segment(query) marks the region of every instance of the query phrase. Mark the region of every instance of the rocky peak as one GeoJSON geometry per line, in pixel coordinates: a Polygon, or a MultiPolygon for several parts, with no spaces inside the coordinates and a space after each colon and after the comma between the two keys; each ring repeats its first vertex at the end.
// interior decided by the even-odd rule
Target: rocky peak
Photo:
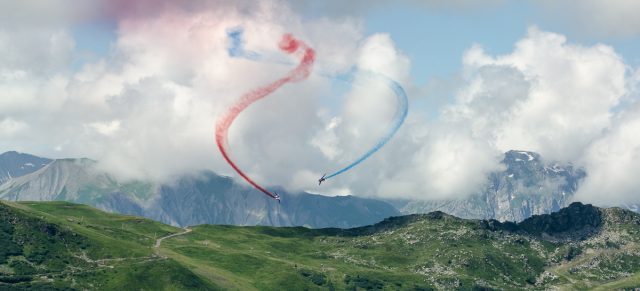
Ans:
{"type": "Polygon", "coordinates": [[[604,224],[603,210],[590,204],[583,204],[579,202],[574,202],[567,207],[563,208],[556,212],[549,214],[534,215],[519,223],[509,222],[500,222],[496,220],[484,220],[480,222],[481,226],[487,229],[495,231],[500,230],[523,233],[536,236],[540,236],[544,238],[557,240],[568,239],[584,239],[598,232],[604,224]]]}
{"type": "Polygon", "coordinates": [[[520,229],[533,234],[540,234],[545,233],[551,235],[555,235],[567,233],[589,231],[594,230],[602,226],[603,222],[603,216],[600,209],[590,204],[583,204],[579,202],[572,202],[569,206],[551,214],[535,215],[519,223],[518,226],[520,229]]]}
{"type": "Polygon", "coordinates": [[[507,164],[507,165],[516,163],[520,162],[524,163],[529,162],[540,161],[540,155],[534,152],[525,151],[511,150],[507,152],[506,151],[503,161],[503,163],[507,164]]]}
{"type": "Polygon", "coordinates": [[[552,162],[547,162],[538,154],[533,152],[517,150],[512,150],[505,153],[502,162],[504,168],[489,175],[484,188],[464,199],[428,201],[410,201],[401,206],[402,214],[427,213],[438,210],[463,218],[478,219],[494,219],[502,221],[521,221],[533,215],[549,213],[560,210],[571,202],[580,182],[586,175],[584,171],[568,163],[552,162]]]}
{"type": "Polygon", "coordinates": [[[553,240],[584,240],[597,234],[619,228],[625,225],[640,225],[640,214],[634,212],[629,210],[615,207],[613,208],[599,208],[589,204],[583,204],[579,202],[573,202],[567,207],[563,208],[556,212],[549,214],[535,215],[519,223],[509,222],[500,222],[496,220],[484,220],[480,222],[481,226],[487,229],[495,231],[501,230],[531,235],[553,240]]]}

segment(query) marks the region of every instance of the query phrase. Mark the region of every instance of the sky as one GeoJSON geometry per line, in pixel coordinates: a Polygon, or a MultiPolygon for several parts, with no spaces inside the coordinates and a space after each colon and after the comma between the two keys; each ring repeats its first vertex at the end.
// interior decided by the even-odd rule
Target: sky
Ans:
{"type": "Polygon", "coordinates": [[[0,152],[16,150],[48,157],[88,157],[99,161],[99,167],[122,179],[147,179],[169,182],[179,176],[207,169],[238,178],[215,147],[214,128],[217,120],[238,97],[287,73],[297,58],[280,54],[277,44],[283,33],[291,33],[317,51],[314,72],[304,81],[289,84],[244,111],[229,131],[231,154],[242,168],[261,184],[330,195],[352,195],[389,198],[446,199],[466,197],[481,187],[490,172],[500,170],[503,152],[513,149],[539,152],[545,160],[572,163],[585,169],[588,173],[575,198],[600,205],[638,202],[640,181],[633,175],[640,170],[640,109],[639,103],[640,73],[640,2],[629,0],[601,1],[414,0],[346,1],[104,1],[98,0],[0,1],[0,126],[0,152]],[[376,71],[402,84],[410,99],[409,117],[394,138],[369,160],[317,188],[317,178],[350,162],[382,136],[395,106],[393,92],[375,85],[339,82],[327,77],[349,71],[353,67],[376,71]],[[226,32],[239,26],[245,30],[245,48],[287,61],[257,61],[230,57],[226,51],[230,44],[226,32]]]}

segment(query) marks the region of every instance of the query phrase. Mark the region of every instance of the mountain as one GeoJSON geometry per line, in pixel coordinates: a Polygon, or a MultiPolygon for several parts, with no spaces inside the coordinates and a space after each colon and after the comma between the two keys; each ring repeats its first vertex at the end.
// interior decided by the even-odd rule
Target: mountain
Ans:
{"type": "MultiPolygon", "coordinates": [[[[278,204],[251,188],[236,183],[230,178],[217,175],[209,171],[203,171],[195,175],[185,175],[170,183],[163,184],[146,181],[120,181],[105,173],[95,169],[96,162],[88,159],[62,159],[53,161],[45,159],[48,163],[35,171],[19,176],[22,172],[14,171],[11,179],[0,185],[0,198],[14,201],[23,200],[41,201],[62,200],[89,204],[106,211],[143,216],[173,225],[182,226],[209,223],[213,224],[252,225],[327,227],[352,227],[370,224],[389,216],[440,211],[464,218],[479,219],[496,219],[502,221],[521,221],[533,215],[551,213],[573,202],[573,196],[586,173],[570,165],[544,161],[537,153],[523,151],[508,151],[503,160],[504,170],[490,174],[484,187],[466,199],[454,200],[426,201],[375,200],[350,196],[328,197],[306,193],[289,193],[282,189],[274,189],[283,196],[282,203],[278,204]]],[[[19,161],[11,165],[37,164],[25,158],[43,159],[10,151],[0,157],[25,156],[21,159],[5,159],[19,161]]],[[[640,211],[640,204],[619,205],[635,211],[640,211]]]]}
{"type": "Polygon", "coordinates": [[[159,197],[148,209],[149,217],[162,217],[174,213],[170,219],[178,225],[190,225],[206,223],[242,225],[301,226],[315,227],[352,227],[370,224],[393,215],[399,215],[398,211],[390,205],[381,201],[351,196],[330,197],[305,193],[290,194],[283,189],[276,190],[282,198],[282,203],[275,203],[273,199],[265,196],[251,188],[234,183],[232,179],[227,177],[221,177],[211,172],[204,172],[200,177],[186,177],[181,179],[173,185],[162,185],[159,189],[159,197]]]}
{"type": "Polygon", "coordinates": [[[0,241],[5,248],[0,249],[0,290],[42,289],[47,290],[79,289],[122,290],[213,290],[221,289],[246,290],[526,290],[573,289],[618,290],[640,287],[640,214],[618,208],[606,209],[575,203],[550,215],[536,215],[519,223],[490,220],[468,220],[437,212],[388,218],[376,224],[350,229],[289,227],[201,225],[182,230],[137,217],[109,214],[86,206],[62,202],[29,202],[13,203],[0,201],[0,241]]]}
{"type": "Polygon", "coordinates": [[[546,162],[536,153],[524,151],[508,151],[501,163],[504,165],[504,170],[491,173],[486,184],[482,190],[478,191],[466,199],[431,201],[398,201],[394,203],[403,214],[420,213],[427,213],[433,211],[442,211],[460,217],[478,219],[495,219],[503,221],[521,221],[533,215],[550,213],[556,211],[572,202],[572,198],[578,187],[580,182],[587,174],[581,169],[577,169],[570,164],[562,164],[555,162],[546,162]]]}
{"type": "Polygon", "coordinates": [[[107,174],[96,169],[96,162],[88,159],[59,159],[48,164],[37,171],[10,180],[0,186],[0,198],[13,201],[50,201],[61,200],[89,204],[106,211],[143,216],[173,225],[183,226],[208,223],[213,224],[289,226],[326,227],[352,227],[370,224],[390,216],[400,214],[397,210],[386,202],[350,196],[330,197],[305,193],[289,193],[282,189],[278,189],[283,201],[279,204],[251,188],[235,183],[231,178],[219,176],[209,171],[205,171],[193,176],[185,176],[170,184],[161,184],[142,181],[134,181],[122,182],[107,174]]]}
{"type": "Polygon", "coordinates": [[[22,176],[36,171],[51,162],[51,160],[27,154],[15,152],[16,151],[11,151],[0,154],[0,184],[5,182],[14,177],[22,176]]]}

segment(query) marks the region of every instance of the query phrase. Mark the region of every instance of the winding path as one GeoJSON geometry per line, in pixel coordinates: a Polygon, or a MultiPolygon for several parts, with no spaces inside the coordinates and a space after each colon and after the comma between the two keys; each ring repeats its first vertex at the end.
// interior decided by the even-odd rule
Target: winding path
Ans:
{"type": "Polygon", "coordinates": [[[193,230],[187,227],[185,227],[183,232],[171,234],[172,235],[165,236],[157,239],[155,243],[154,248],[158,249],[161,245],[161,242],[165,239],[167,239],[173,237],[187,234],[191,232],[193,230]]]}

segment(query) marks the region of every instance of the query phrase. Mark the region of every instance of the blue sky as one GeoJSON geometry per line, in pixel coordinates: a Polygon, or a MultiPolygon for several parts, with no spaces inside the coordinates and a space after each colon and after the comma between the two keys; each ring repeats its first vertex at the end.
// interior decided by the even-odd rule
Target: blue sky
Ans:
{"type": "Polygon", "coordinates": [[[490,53],[498,54],[510,51],[515,41],[523,36],[531,22],[525,20],[530,17],[525,11],[525,7],[514,7],[527,5],[519,4],[499,8],[495,11],[467,11],[463,12],[431,11],[408,6],[395,6],[387,7],[383,10],[376,10],[366,17],[365,24],[368,33],[386,32],[390,34],[399,48],[409,56],[412,61],[412,74],[417,84],[423,84],[430,78],[436,76],[445,77],[454,73],[461,68],[461,58],[465,50],[475,43],[481,44],[490,53]]]}
{"type": "Polygon", "coordinates": [[[617,37],[595,36],[579,31],[549,17],[543,9],[534,7],[527,1],[512,1],[502,5],[476,10],[455,11],[439,9],[417,9],[413,6],[401,5],[387,6],[382,9],[375,9],[365,16],[365,26],[368,34],[383,32],[389,33],[400,49],[410,57],[413,65],[412,74],[416,83],[423,84],[433,76],[446,77],[460,70],[462,54],[473,44],[480,44],[491,56],[509,53],[513,48],[514,43],[525,36],[529,26],[536,26],[542,30],[549,31],[566,35],[569,42],[588,45],[602,43],[613,46],[629,65],[636,66],[640,63],[640,37],[617,37]]]}
{"type": "MultiPolygon", "coordinates": [[[[612,46],[625,60],[626,64],[636,67],[640,64],[640,36],[612,36],[588,33],[589,28],[580,28],[578,24],[556,19],[548,15],[548,11],[526,1],[508,1],[482,8],[453,9],[449,8],[427,8],[401,4],[374,7],[356,15],[340,15],[340,17],[360,17],[363,22],[366,34],[389,33],[399,49],[409,57],[412,63],[412,78],[417,85],[424,85],[432,78],[449,78],[460,70],[462,54],[474,44],[480,44],[491,56],[509,53],[516,41],[524,37],[528,28],[534,26],[546,31],[558,33],[567,36],[569,42],[590,45],[601,43],[612,46]]],[[[94,61],[109,54],[110,45],[116,38],[117,23],[106,21],[79,24],[75,26],[72,31],[79,53],[73,67],[78,69],[85,61],[94,61]]],[[[307,17],[325,17],[322,12],[307,13],[307,17]]]]}
{"type": "Polygon", "coordinates": [[[72,65],[76,69],[81,68],[84,63],[93,62],[103,57],[107,56],[110,51],[111,45],[116,39],[117,25],[115,22],[103,21],[95,21],[97,22],[83,23],[72,28],[71,32],[76,43],[76,50],[82,53],[78,54],[72,65]]]}

